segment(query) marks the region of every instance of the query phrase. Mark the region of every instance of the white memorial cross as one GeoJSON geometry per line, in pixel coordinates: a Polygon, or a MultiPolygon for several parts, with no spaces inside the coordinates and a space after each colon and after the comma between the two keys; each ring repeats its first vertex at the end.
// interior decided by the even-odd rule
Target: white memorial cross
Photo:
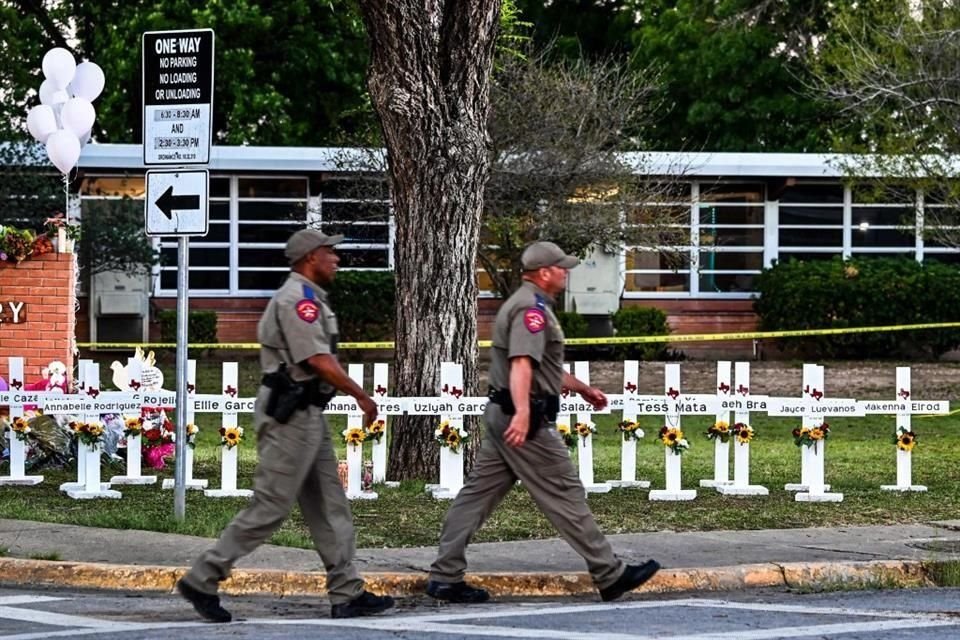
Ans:
{"type": "MultiPolygon", "coordinates": [[[[563,387],[561,394],[560,403],[556,423],[558,430],[560,425],[564,425],[569,431],[572,437],[577,438],[575,426],[571,420],[570,405],[565,403],[566,398],[570,396],[570,391],[563,387]]],[[[566,373],[570,373],[570,365],[564,362],[563,369],[566,373]]]]}
{"type": "MultiPolygon", "coordinates": [[[[77,435],[78,467],[80,459],[83,459],[83,476],[78,478],[79,487],[70,487],[65,490],[68,497],[75,499],[87,499],[102,498],[119,499],[122,495],[119,491],[108,489],[109,485],[101,482],[101,467],[102,441],[92,445],[85,444],[77,435]]],[[[81,362],[85,394],[89,397],[80,420],[89,423],[99,423],[102,429],[101,416],[105,408],[96,402],[100,394],[100,368],[98,363],[87,360],[81,362]]],[[[106,413],[121,413],[109,409],[106,413]]]]}
{"type": "MultiPolygon", "coordinates": [[[[94,362],[88,359],[80,359],[78,365],[78,371],[77,382],[78,394],[68,400],[69,406],[61,407],[62,413],[76,418],[77,422],[82,422],[90,410],[89,403],[91,399],[86,392],[87,388],[87,367],[94,362]]],[[[75,434],[70,435],[76,440],[77,451],[76,459],[77,463],[77,480],[73,482],[66,482],[59,485],[59,490],[63,492],[85,488],[87,457],[84,452],[84,448],[75,434]]],[[[48,415],[59,415],[57,411],[52,411],[50,406],[45,401],[42,408],[48,415]]]]}
{"type": "MultiPolygon", "coordinates": [[[[126,436],[126,474],[113,476],[110,480],[110,485],[147,485],[156,483],[157,479],[156,475],[146,476],[142,475],[142,430],[136,435],[126,436]]],[[[133,356],[127,359],[127,366],[124,372],[128,393],[137,394],[141,387],[142,362],[133,356]]],[[[127,420],[141,419],[141,409],[139,406],[135,409],[120,415],[125,425],[127,420]]]]}
{"type": "MultiPolygon", "coordinates": [[[[799,416],[802,420],[801,428],[815,428],[823,425],[825,416],[837,415],[851,417],[865,415],[855,399],[829,399],[824,397],[824,366],[812,364],[803,364],[803,395],[798,399],[772,397],[768,399],[768,414],[775,416],[799,416]]],[[[795,497],[796,502],[840,502],[844,498],[842,493],[829,493],[830,486],[824,483],[825,453],[825,438],[814,442],[812,446],[801,445],[801,484],[787,484],[784,489],[798,491],[795,497]]]]}
{"type": "MultiPolygon", "coordinates": [[[[222,366],[222,383],[224,394],[222,401],[221,422],[221,428],[232,430],[238,428],[238,412],[253,413],[253,399],[240,399],[238,388],[238,366],[236,362],[225,362],[222,366]]],[[[220,450],[221,458],[221,489],[204,489],[204,495],[208,497],[248,497],[253,495],[253,491],[249,489],[237,489],[238,456],[239,443],[229,446],[221,442],[220,450]]],[[[196,361],[190,361],[194,366],[196,361]]],[[[195,375],[188,376],[193,379],[195,375]]]]}
{"type": "MultiPolygon", "coordinates": [[[[734,409],[734,425],[738,423],[750,426],[750,410],[767,411],[767,396],[755,396],[750,394],[750,366],[748,362],[737,362],[734,366],[735,377],[734,381],[735,385],[734,393],[727,406],[734,409]]],[[[766,487],[759,485],[750,485],[749,477],[750,443],[741,441],[733,434],[734,448],[734,479],[732,484],[723,486],[716,489],[723,495],[747,496],[752,495],[768,495],[770,491],[766,487]]]]}
{"type": "MultiPolygon", "coordinates": [[[[859,401],[860,405],[866,414],[896,414],[896,435],[912,431],[911,423],[913,414],[948,414],[950,410],[948,401],[918,401],[912,397],[911,386],[911,367],[896,367],[896,395],[894,401],[859,401]]],[[[896,450],[897,472],[897,485],[882,485],[881,489],[886,491],[917,492],[927,492],[927,486],[912,484],[912,451],[902,449],[897,445],[896,450]]]]}
{"type": "MultiPolygon", "coordinates": [[[[620,434],[621,442],[621,479],[607,482],[614,487],[639,488],[649,488],[650,482],[636,479],[636,455],[637,439],[620,434]]],[[[638,417],[635,411],[636,407],[633,403],[629,412],[626,405],[626,397],[636,398],[639,393],[639,362],[635,360],[626,360],[624,364],[624,390],[618,404],[622,409],[622,420],[636,422],[638,417]]],[[[611,402],[611,409],[615,405],[613,396],[608,396],[611,402]]]]}
{"type": "Polygon", "coordinates": [[[390,483],[386,482],[387,463],[388,423],[388,415],[383,409],[383,402],[388,399],[388,389],[389,375],[387,363],[374,363],[373,382],[374,387],[372,396],[378,404],[379,411],[374,423],[382,421],[382,430],[378,439],[373,437],[371,445],[372,469],[372,480],[373,484],[384,483],[389,485],[398,486],[396,482],[390,483]]]}
{"type": "MultiPolygon", "coordinates": [[[[440,415],[440,423],[448,422],[450,429],[462,434],[464,412],[460,411],[464,397],[462,364],[443,362],[440,367],[440,399],[433,408],[428,406],[420,409],[429,415],[440,415]]],[[[440,445],[440,476],[438,485],[427,485],[427,490],[437,499],[451,499],[456,497],[463,485],[464,478],[463,445],[462,441],[455,453],[449,446],[440,445]]],[[[410,413],[418,413],[416,401],[409,403],[407,408],[410,413]]],[[[486,403],[486,398],[482,398],[483,407],[486,403]]]]}
{"type": "MultiPolygon", "coordinates": [[[[352,444],[346,443],[347,465],[347,480],[346,495],[348,499],[376,499],[378,496],[376,492],[363,490],[362,484],[363,472],[363,443],[352,444]]],[[[346,429],[348,431],[355,429],[363,431],[363,415],[359,409],[359,405],[355,405],[355,409],[346,414],[346,429]]],[[[364,379],[364,364],[348,364],[348,375],[358,386],[363,387],[364,379]]]]}
{"type": "Polygon", "coordinates": [[[10,388],[8,392],[0,392],[0,405],[7,405],[9,409],[9,425],[7,436],[10,455],[10,475],[0,477],[0,485],[37,485],[43,481],[43,476],[33,475],[29,476],[25,475],[26,450],[26,443],[20,440],[12,429],[14,420],[24,416],[24,404],[33,404],[38,402],[37,392],[24,392],[24,359],[20,357],[10,357],[8,361],[9,365],[9,379],[8,384],[10,388]]]}
{"type": "MultiPolygon", "coordinates": [[[[713,438],[714,448],[714,474],[713,479],[700,479],[700,487],[708,487],[717,488],[731,484],[729,477],[729,443],[729,434],[726,443],[719,437],[713,438]]],[[[729,399],[732,395],[731,361],[717,361],[717,396],[722,400],[729,399]]],[[[715,423],[723,422],[727,424],[728,429],[732,426],[730,422],[730,409],[726,406],[721,406],[719,411],[715,415],[715,423]]]]}
{"type": "MultiPolygon", "coordinates": [[[[663,396],[640,396],[630,399],[630,403],[636,405],[635,414],[663,415],[666,427],[681,429],[681,416],[685,414],[706,415],[717,413],[720,401],[716,394],[682,394],[680,387],[680,368],[678,364],[667,363],[664,370],[664,386],[665,392],[663,396]]],[[[666,501],[693,500],[696,496],[696,490],[683,490],[681,482],[681,454],[675,453],[671,447],[664,446],[665,454],[665,490],[650,490],[649,500],[666,501]]]]}
{"type": "MultiPolygon", "coordinates": [[[[579,477],[587,493],[608,493],[612,488],[609,483],[594,483],[593,452],[592,448],[593,436],[592,432],[582,435],[578,433],[577,426],[573,425],[570,430],[577,437],[578,465],[579,477]]],[[[594,425],[591,419],[593,413],[610,413],[609,405],[602,410],[595,410],[593,406],[578,394],[571,392],[561,400],[561,411],[565,414],[576,413],[577,424],[594,425]]],[[[577,361],[574,365],[574,376],[589,386],[589,363],[584,361],[577,361]]]]}
{"type": "MultiPolygon", "coordinates": [[[[185,488],[189,490],[205,490],[208,485],[208,479],[197,479],[193,477],[194,457],[194,448],[188,445],[189,439],[187,433],[190,424],[195,424],[196,407],[198,404],[196,390],[196,361],[191,359],[187,363],[188,367],[187,376],[187,402],[186,419],[187,423],[184,427],[183,431],[188,440],[184,445],[185,457],[184,461],[185,471],[185,488]]],[[[224,401],[237,397],[236,385],[230,386],[224,384],[222,395],[218,397],[224,401]]],[[[173,489],[175,485],[175,478],[168,478],[163,480],[162,489],[173,489]]]]}

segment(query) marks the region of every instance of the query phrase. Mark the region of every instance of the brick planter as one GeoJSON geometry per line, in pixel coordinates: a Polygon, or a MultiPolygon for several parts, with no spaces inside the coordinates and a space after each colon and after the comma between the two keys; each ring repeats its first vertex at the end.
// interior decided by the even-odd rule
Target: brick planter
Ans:
{"type": "Polygon", "coordinates": [[[41,370],[55,359],[66,364],[69,379],[73,380],[76,283],[74,266],[76,257],[73,253],[51,253],[30,258],[18,264],[0,262],[0,375],[9,380],[8,358],[14,355],[25,358],[24,378],[29,383],[42,378],[41,370]],[[23,305],[19,312],[19,322],[14,324],[10,302],[23,305]]]}

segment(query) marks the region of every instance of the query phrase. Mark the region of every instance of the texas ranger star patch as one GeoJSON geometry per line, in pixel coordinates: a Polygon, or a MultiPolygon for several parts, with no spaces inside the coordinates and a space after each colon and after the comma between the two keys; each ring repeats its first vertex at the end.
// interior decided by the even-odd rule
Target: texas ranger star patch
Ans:
{"type": "Polygon", "coordinates": [[[309,323],[313,323],[319,316],[319,308],[313,300],[307,299],[301,299],[296,305],[296,311],[299,318],[309,323]]]}
{"type": "Polygon", "coordinates": [[[542,310],[534,307],[526,310],[524,314],[524,324],[530,333],[538,333],[546,327],[546,316],[542,310]]]}

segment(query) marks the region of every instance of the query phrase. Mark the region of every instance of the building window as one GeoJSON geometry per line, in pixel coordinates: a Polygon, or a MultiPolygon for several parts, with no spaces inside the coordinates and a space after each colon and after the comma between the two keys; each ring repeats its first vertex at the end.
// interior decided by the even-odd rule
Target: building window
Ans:
{"type": "Polygon", "coordinates": [[[639,202],[624,212],[623,219],[625,225],[636,228],[639,239],[644,236],[644,226],[649,227],[652,220],[676,220],[675,224],[668,225],[670,242],[662,246],[627,245],[624,249],[622,261],[624,278],[623,295],[628,298],[637,298],[689,296],[691,291],[691,227],[692,193],[695,185],[680,182],[667,185],[654,185],[650,192],[658,195],[646,201],[639,202]]]}
{"type": "Polygon", "coordinates": [[[906,255],[915,256],[917,247],[916,234],[917,200],[915,190],[907,188],[901,189],[887,185],[881,188],[873,184],[863,183],[851,187],[851,216],[850,220],[851,236],[849,255],[900,256],[906,255]]]}
{"type": "Polygon", "coordinates": [[[758,183],[723,183],[715,184],[701,183],[697,208],[695,260],[698,276],[696,290],[701,294],[748,294],[754,290],[753,283],[762,268],[764,244],[765,200],[765,185],[758,183]]]}
{"type": "Polygon", "coordinates": [[[325,233],[344,234],[344,242],[337,247],[341,268],[364,270],[387,270],[393,267],[393,218],[386,181],[379,177],[358,177],[329,178],[322,182],[318,214],[318,219],[325,233]]]}
{"type": "Polygon", "coordinates": [[[792,259],[805,260],[827,260],[844,253],[844,235],[845,191],[843,185],[823,183],[801,183],[787,186],[776,195],[779,201],[776,233],[778,250],[770,253],[782,261],[792,259]]]}

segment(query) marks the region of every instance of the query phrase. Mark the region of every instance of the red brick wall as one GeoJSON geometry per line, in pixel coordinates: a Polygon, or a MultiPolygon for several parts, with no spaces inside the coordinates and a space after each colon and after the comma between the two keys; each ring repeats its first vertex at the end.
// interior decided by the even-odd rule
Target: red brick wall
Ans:
{"type": "Polygon", "coordinates": [[[18,324],[7,322],[0,323],[0,375],[9,380],[8,357],[25,357],[24,370],[26,383],[42,379],[41,370],[54,360],[62,361],[67,367],[68,377],[73,380],[73,343],[75,328],[75,276],[74,267],[75,255],[52,253],[28,259],[17,265],[7,262],[0,264],[0,302],[6,312],[10,301],[24,302],[22,322],[18,324]]]}

